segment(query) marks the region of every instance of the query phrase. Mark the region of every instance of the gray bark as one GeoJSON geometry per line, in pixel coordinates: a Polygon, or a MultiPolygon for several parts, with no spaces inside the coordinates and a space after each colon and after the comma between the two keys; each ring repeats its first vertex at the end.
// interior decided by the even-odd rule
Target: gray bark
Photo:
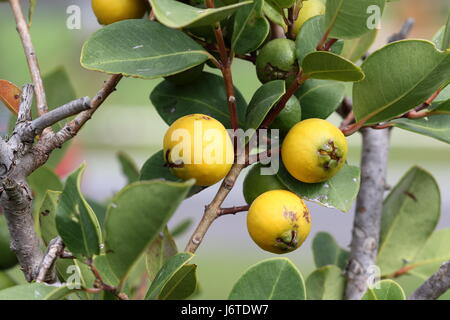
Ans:
{"type": "Polygon", "coordinates": [[[363,140],[363,146],[361,162],[361,184],[359,193],[357,199],[353,230],[352,234],[351,251],[349,262],[346,272],[347,276],[346,299],[353,300],[360,299],[367,289],[371,268],[375,263],[378,247],[380,224],[382,211],[388,160],[390,133],[390,129],[376,130],[369,128],[362,128],[361,132],[363,140]]]}
{"type": "Polygon", "coordinates": [[[437,299],[448,290],[450,289],[450,261],[443,263],[437,272],[435,273],[427,280],[415,291],[412,294],[408,299],[411,300],[433,300],[437,299]]]}

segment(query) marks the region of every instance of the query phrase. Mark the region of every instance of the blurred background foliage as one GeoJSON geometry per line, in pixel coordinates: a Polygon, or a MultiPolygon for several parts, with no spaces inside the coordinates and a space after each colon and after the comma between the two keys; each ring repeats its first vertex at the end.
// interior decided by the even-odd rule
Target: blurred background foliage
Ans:
{"type": "MultiPolygon", "coordinates": [[[[150,93],[160,80],[143,80],[126,78],[119,84],[118,89],[87,125],[71,146],[63,165],[57,166],[57,172],[63,177],[84,161],[88,162],[82,190],[89,197],[98,201],[106,201],[127,182],[121,172],[116,155],[118,151],[126,151],[140,165],[161,147],[166,125],[152,107],[149,98],[150,93]]],[[[77,96],[93,96],[107,77],[103,74],[82,69],[79,62],[81,46],[91,33],[100,28],[90,8],[90,1],[80,0],[39,0],[33,19],[31,32],[43,74],[48,74],[63,66],[67,71],[77,96]],[[70,30],[66,27],[67,9],[71,4],[81,7],[81,30],[70,30]]],[[[211,228],[194,261],[199,265],[198,271],[200,286],[199,298],[216,299],[226,298],[231,286],[248,266],[272,255],[259,249],[249,238],[245,225],[245,214],[224,217],[211,228]]],[[[396,129],[393,133],[387,184],[394,185],[411,166],[418,165],[432,173],[438,181],[442,195],[442,217],[438,228],[450,227],[450,169],[450,150],[446,144],[433,139],[396,129]]],[[[449,0],[402,0],[388,4],[382,23],[382,28],[371,51],[384,45],[390,34],[399,30],[406,18],[412,17],[417,21],[410,38],[431,39],[433,35],[445,22],[450,6],[449,0]]],[[[342,247],[347,248],[350,241],[353,217],[351,213],[344,213],[310,204],[313,221],[312,233],[301,249],[287,255],[306,276],[314,269],[310,244],[315,234],[320,231],[331,232],[342,247]]],[[[8,3],[0,3],[0,79],[6,79],[20,86],[30,81],[26,63],[8,3]]],[[[188,217],[196,223],[217,189],[217,185],[185,201],[169,226],[174,226],[188,217]]],[[[236,60],[233,69],[235,83],[248,101],[256,89],[260,86],[253,67],[247,62],[236,60]]],[[[361,142],[359,135],[355,133],[350,139],[350,164],[359,164],[361,142]]],[[[242,177],[227,200],[225,206],[240,205],[244,203],[242,192],[242,177]]],[[[408,276],[399,280],[408,293],[421,282],[420,278],[408,276]]],[[[7,109],[0,106],[0,133],[5,134],[8,114],[7,109]]],[[[183,248],[194,225],[190,225],[187,233],[177,238],[179,249],[183,248]]],[[[329,119],[337,125],[340,120],[336,115],[329,119]]],[[[13,269],[10,274],[15,277],[21,276],[13,269]]]]}

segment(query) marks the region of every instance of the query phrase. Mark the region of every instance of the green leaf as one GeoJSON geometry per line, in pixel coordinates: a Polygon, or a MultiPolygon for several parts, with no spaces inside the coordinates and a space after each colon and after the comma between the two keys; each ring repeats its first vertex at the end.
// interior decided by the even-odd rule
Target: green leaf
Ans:
{"type": "Polygon", "coordinates": [[[181,31],[168,28],[159,23],[143,19],[122,21],[103,27],[92,35],[83,46],[81,58],[81,65],[88,69],[110,73],[149,79],[167,76],[187,70],[204,62],[210,58],[209,54],[198,44],[181,31]]]}
{"type": "Polygon", "coordinates": [[[66,286],[61,286],[59,287],[51,286],[41,283],[31,283],[29,284],[19,285],[5,289],[0,291],[0,300],[58,300],[63,298],[73,292],[75,291],[70,289],[66,286]]]}
{"type": "Polygon", "coordinates": [[[444,28],[441,42],[439,48],[442,50],[450,49],[450,11],[448,14],[447,22],[444,28]]]}
{"type": "Polygon", "coordinates": [[[171,28],[177,29],[189,27],[189,28],[207,26],[212,26],[216,23],[227,18],[236,12],[236,10],[242,7],[247,6],[253,2],[251,1],[245,1],[230,5],[216,8],[208,8],[206,9],[194,7],[174,0],[150,0],[151,5],[154,13],[159,22],[171,28]]]}
{"type": "Polygon", "coordinates": [[[176,272],[163,288],[159,296],[159,300],[181,300],[185,299],[189,297],[196,291],[197,285],[197,281],[196,270],[197,266],[192,264],[188,264],[183,266],[178,272],[176,272]]]}
{"type": "MultiPolygon", "coordinates": [[[[228,111],[228,102],[223,78],[217,75],[205,72],[201,77],[191,84],[186,86],[176,86],[168,81],[161,82],[151,93],[150,98],[157,111],[164,121],[169,125],[181,117],[189,114],[198,113],[209,115],[222,123],[227,128],[231,128],[230,117],[228,111]]],[[[235,95],[237,107],[237,112],[240,126],[243,126],[247,105],[241,93],[235,87],[235,95]]]]}
{"type": "Polygon", "coordinates": [[[403,290],[400,285],[396,282],[388,279],[389,280],[384,280],[380,281],[376,284],[375,284],[374,288],[370,289],[366,292],[362,298],[362,300],[406,300],[405,294],[403,290]],[[376,287],[379,286],[379,288],[376,287]]]}
{"type": "Polygon", "coordinates": [[[251,128],[256,129],[260,126],[269,112],[272,108],[280,99],[286,91],[285,84],[285,80],[274,80],[276,81],[271,81],[261,86],[254,94],[248,106],[247,111],[245,127],[247,129],[251,128]]]}
{"type": "Polygon", "coordinates": [[[364,80],[353,85],[353,108],[357,121],[367,119],[367,124],[374,124],[389,120],[400,115],[421,104],[446,83],[450,77],[450,52],[439,52],[431,42],[420,40],[403,40],[388,45],[375,52],[366,59],[362,65],[362,69],[367,76],[364,80]]]}
{"type": "Polygon", "coordinates": [[[263,6],[263,11],[264,13],[268,18],[270,20],[276,24],[282,27],[284,31],[287,31],[288,29],[287,25],[284,18],[284,14],[282,10],[269,1],[264,1],[263,6]]]}
{"type": "MultiPolygon", "coordinates": [[[[169,181],[180,182],[184,181],[171,173],[170,169],[165,165],[164,154],[162,149],[149,158],[144,164],[141,170],[139,180],[143,181],[147,180],[160,179],[169,181]]],[[[193,186],[190,190],[187,197],[190,197],[200,192],[205,189],[205,187],[197,186],[193,186]]]]}
{"type": "Polygon", "coordinates": [[[137,182],[126,187],[115,196],[108,208],[105,224],[106,239],[105,237],[106,256],[112,270],[119,279],[124,279],[132,267],[167,223],[168,221],[179,205],[185,198],[194,181],[190,180],[183,183],[170,182],[153,180],[149,181],[137,182]]]}
{"type": "Polygon", "coordinates": [[[450,249],[448,245],[450,242],[450,228],[434,231],[413,260],[407,267],[409,266],[413,268],[407,273],[421,278],[426,279],[436,272],[443,262],[450,260],[450,249]]]}
{"type": "Polygon", "coordinates": [[[81,178],[85,169],[85,164],[83,164],[77,170],[68,177],[58,205],[56,217],[56,226],[59,233],[68,249],[76,256],[91,257],[100,253],[100,244],[102,240],[101,228],[96,216],[92,209],[83,196],[80,189],[81,178]]]}
{"type": "Polygon", "coordinates": [[[48,247],[49,242],[57,236],[58,236],[58,233],[56,225],[56,216],[58,203],[61,193],[62,192],[57,191],[53,191],[49,190],[45,195],[39,207],[39,222],[41,234],[42,239],[44,240],[44,244],[48,247]]]}
{"type": "MultiPolygon", "coordinates": [[[[316,51],[316,47],[323,36],[325,32],[324,19],[324,15],[318,15],[307,20],[300,29],[298,34],[296,38],[296,54],[299,65],[301,65],[304,58],[309,54],[316,51]]],[[[343,41],[340,40],[331,47],[330,51],[334,53],[339,54],[342,50],[343,45],[343,41]]]]}
{"type": "Polygon", "coordinates": [[[345,285],[345,279],[341,270],[341,269],[336,266],[332,265],[328,265],[320,268],[316,270],[310,274],[306,281],[306,289],[308,300],[342,300],[344,295],[345,285]]]}
{"type": "Polygon", "coordinates": [[[32,24],[32,20],[36,6],[37,2],[37,0],[29,0],[28,17],[28,28],[31,28],[32,24]]]}
{"type": "Polygon", "coordinates": [[[38,219],[37,211],[41,206],[44,198],[48,190],[59,191],[63,190],[63,186],[58,176],[54,173],[53,169],[46,166],[42,166],[31,174],[27,179],[30,187],[33,192],[34,199],[33,200],[34,216],[38,219]]]}
{"type": "Polygon", "coordinates": [[[158,273],[155,279],[152,283],[148,291],[145,300],[154,300],[159,298],[161,293],[164,288],[175,275],[179,271],[195,256],[190,253],[180,253],[170,258],[163,267],[158,273]]]}
{"type": "Polygon", "coordinates": [[[360,171],[358,167],[346,165],[332,178],[326,182],[318,183],[304,183],[299,181],[292,177],[284,167],[280,163],[280,169],[278,172],[278,176],[281,182],[291,191],[297,194],[306,200],[312,201],[329,208],[335,208],[345,212],[350,210],[359,190],[360,182],[360,171]]]}
{"type": "Polygon", "coordinates": [[[339,247],[334,238],[331,234],[324,232],[320,232],[316,234],[313,240],[312,247],[316,267],[319,268],[329,265],[335,265],[342,269],[345,269],[348,261],[349,252],[339,247]]]}
{"type": "Polygon", "coordinates": [[[354,82],[364,79],[364,74],[361,69],[350,61],[338,55],[331,52],[321,51],[317,51],[309,54],[303,59],[302,64],[303,71],[305,75],[311,78],[317,79],[332,80],[354,82]]]}
{"type": "Polygon", "coordinates": [[[325,23],[326,29],[331,30],[330,35],[331,38],[348,39],[356,38],[370,31],[369,26],[369,22],[373,22],[372,18],[375,18],[374,13],[379,13],[381,19],[385,4],[385,0],[360,0],[356,1],[338,0],[327,0],[326,4],[325,23]],[[378,9],[378,12],[369,9],[378,9]]]}
{"type": "Polygon", "coordinates": [[[118,152],[117,157],[119,161],[121,166],[122,172],[127,179],[128,183],[129,184],[130,184],[139,180],[139,176],[140,176],[139,170],[135,162],[134,161],[127,153],[123,152],[118,152]]]}
{"type": "Polygon", "coordinates": [[[383,275],[392,274],[414,258],[418,252],[424,245],[433,232],[439,220],[441,201],[439,188],[434,178],[426,171],[418,167],[412,167],[393,189],[384,202],[383,211],[381,222],[380,242],[377,260],[377,264],[381,269],[383,275]]]}
{"type": "Polygon", "coordinates": [[[345,41],[343,50],[341,54],[343,57],[351,61],[355,62],[361,59],[368,51],[374,42],[378,33],[378,29],[374,29],[361,36],[361,37],[345,41]]]}
{"type": "Polygon", "coordinates": [[[232,50],[238,54],[244,54],[255,51],[257,49],[264,43],[270,31],[270,25],[263,13],[263,8],[264,0],[255,0],[252,6],[246,6],[238,10],[234,18],[234,28],[231,42],[232,50]]]}
{"type": "Polygon", "coordinates": [[[313,118],[327,119],[340,105],[345,95],[345,85],[339,82],[328,80],[322,80],[310,79],[305,82],[295,94],[299,100],[302,108],[302,120],[313,118]]]}
{"type": "Polygon", "coordinates": [[[167,260],[178,253],[178,250],[175,242],[172,236],[166,226],[163,232],[159,233],[159,234],[153,241],[148,248],[146,252],[146,266],[150,281],[154,281],[157,274],[167,260]]]}
{"type": "Polygon", "coordinates": [[[302,276],[293,263],[288,258],[271,258],[258,263],[250,267],[240,278],[233,287],[229,296],[230,300],[306,300],[305,284],[302,276]]]}
{"type": "Polygon", "coordinates": [[[434,138],[441,141],[446,143],[450,143],[450,114],[435,114],[424,118],[414,119],[410,119],[402,118],[391,121],[392,124],[396,127],[413,132],[434,138]]]}

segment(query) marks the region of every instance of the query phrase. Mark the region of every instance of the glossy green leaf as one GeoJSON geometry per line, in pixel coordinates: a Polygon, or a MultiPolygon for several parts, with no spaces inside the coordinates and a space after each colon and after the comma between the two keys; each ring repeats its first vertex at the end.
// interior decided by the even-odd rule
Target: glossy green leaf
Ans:
{"type": "Polygon", "coordinates": [[[240,278],[233,287],[229,296],[230,300],[306,300],[305,284],[302,276],[293,263],[288,258],[271,258],[258,263],[250,267],[240,278]]]}
{"type": "Polygon", "coordinates": [[[325,23],[326,29],[331,29],[330,36],[331,38],[348,39],[356,38],[370,31],[369,27],[373,24],[373,28],[377,26],[376,18],[381,18],[385,4],[385,0],[360,0],[356,1],[340,0],[327,0],[326,4],[325,23]]]}
{"type": "Polygon", "coordinates": [[[182,268],[184,266],[195,256],[190,253],[180,253],[170,258],[163,267],[158,273],[155,279],[152,283],[148,291],[146,296],[146,300],[154,300],[159,298],[161,293],[164,288],[169,282],[182,268]]]}
{"type": "MultiPolygon", "coordinates": [[[[435,114],[424,118],[414,119],[410,119],[402,118],[393,120],[391,123],[396,127],[413,132],[431,137],[446,143],[450,143],[450,114],[435,114]]],[[[450,107],[449,104],[445,106],[450,107]]]]}
{"type": "Polygon", "coordinates": [[[405,294],[403,290],[400,285],[396,282],[392,280],[382,280],[375,284],[375,286],[367,291],[362,298],[362,300],[406,300],[405,294]],[[379,286],[379,288],[376,287],[379,286]]]}
{"type": "Polygon", "coordinates": [[[348,251],[341,248],[339,246],[332,235],[326,232],[318,232],[313,240],[312,247],[316,268],[320,268],[329,265],[335,265],[342,269],[345,269],[348,261],[349,253],[348,251]]]}
{"type": "Polygon", "coordinates": [[[0,271],[0,291],[8,288],[13,287],[17,285],[16,281],[9,276],[5,271],[0,271]]]}
{"type": "Polygon", "coordinates": [[[234,26],[231,44],[233,51],[238,54],[244,54],[254,51],[260,47],[266,39],[270,31],[270,25],[263,13],[263,8],[264,0],[255,0],[251,6],[246,6],[238,10],[234,18],[234,26]]]}
{"type": "Polygon", "coordinates": [[[364,79],[364,74],[361,69],[350,61],[338,55],[331,52],[321,51],[316,51],[305,56],[302,62],[302,66],[305,76],[316,79],[331,80],[354,82],[364,79]]]}
{"type": "Polygon", "coordinates": [[[305,82],[295,94],[299,100],[302,108],[302,120],[312,118],[326,119],[340,106],[345,94],[345,85],[339,82],[328,80],[322,80],[310,79],[305,82]]]}
{"type": "Polygon", "coordinates": [[[210,58],[209,54],[198,44],[181,31],[168,28],[159,23],[143,19],[137,20],[126,20],[111,24],[102,28],[91,36],[83,46],[81,58],[81,65],[87,69],[128,76],[150,79],[172,75],[187,70],[204,62],[210,58]]]}
{"type": "Polygon", "coordinates": [[[250,5],[253,1],[245,1],[230,5],[214,8],[206,8],[208,9],[194,7],[178,1],[172,0],[150,0],[153,12],[159,22],[171,28],[179,29],[189,27],[189,28],[207,26],[212,26],[216,23],[234,14],[239,8],[250,5]]]}
{"type": "Polygon", "coordinates": [[[286,23],[284,17],[283,11],[275,6],[274,4],[269,1],[264,1],[263,7],[263,11],[264,13],[268,18],[270,20],[283,28],[286,32],[288,28],[286,23]]]}
{"type": "Polygon", "coordinates": [[[364,80],[353,85],[353,109],[357,120],[368,119],[367,124],[373,124],[389,120],[406,112],[427,100],[434,92],[445,84],[450,77],[450,52],[439,52],[431,42],[420,40],[404,40],[392,43],[380,49],[367,58],[362,65],[362,69],[367,76],[364,80]]]}
{"type": "Polygon", "coordinates": [[[167,260],[178,253],[178,250],[175,242],[172,236],[166,226],[163,232],[160,232],[156,238],[152,242],[148,248],[146,252],[146,266],[150,281],[154,280],[157,274],[167,260]]]}
{"type": "Polygon", "coordinates": [[[374,29],[361,36],[361,37],[345,41],[344,44],[343,50],[341,54],[343,57],[351,61],[355,62],[359,60],[367,53],[374,42],[378,33],[378,29],[374,29]]]}
{"type": "Polygon", "coordinates": [[[423,279],[426,279],[436,272],[444,262],[450,260],[450,249],[448,245],[450,242],[450,228],[438,230],[432,234],[418,253],[411,263],[410,263],[405,267],[412,267],[408,274],[416,276],[423,279]]]}
{"type": "Polygon", "coordinates": [[[412,167],[393,189],[384,202],[381,224],[381,228],[379,250],[377,260],[377,264],[380,268],[383,275],[391,274],[405,265],[405,262],[412,261],[415,256],[424,245],[433,232],[440,218],[440,211],[441,201],[439,188],[434,178],[426,171],[418,167],[412,167]]]}
{"type": "Polygon", "coordinates": [[[140,176],[139,170],[135,162],[134,161],[127,153],[123,152],[118,152],[117,157],[121,166],[122,171],[123,175],[127,178],[128,184],[130,184],[139,180],[139,176],[140,176]]]}
{"type": "Polygon", "coordinates": [[[5,289],[0,291],[0,300],[58,300],[63,298],[74,291],[65,286],[56,287],[47,285],[42,283],[31,283],[29,284],[19,285],[5,289]]]}
{"type": "MultiPolygon", "coordinates": [[[[157,111],[164,121],[169,125],[181,117],[189,114],[198,113],[209,115],[222,123],[227,128],[231,127],[230,119],[228,111],[228,104],[223,77],[217,75],[205,72],[201,77],[191,84],[186,86],[176,86],[168,81],[161,82],[151,93],[150,98],[157,111]]],[[[245,114],[247,106],[245,100],[237,88],[235,88],[235,95],[237,107],[237,112],[240,125],[241,127],[245,119],[245,114]]]]}
{"type": "Polygon", "coordinates": [[[358,167],[346,165],[332,178],[326,182],[318,183],[304,183],[299,181],[292,177],[284,167],[280,163],[280,169],[278,172],[278,176],[281,182],[291,191],[297,194],[306,200],[308,200],[330,208],[335,208],[345,212],[349,211],[351,208],[359,190],[360,182],[360,171],[358,167]]]}
{"type": "Polygon", "coordinates": [[[125,278],[131,268],[149,246],[166,224],[179,205],[185,198],[194,181],[191,180],[181,183],[154,180],[150,181],[137,182],[126,187],[115,196],[108,208],[105,224],[106,237],[105,238],[106,256],[112,270],[119,279],[125,278]]]}
{"type": "Polygon", "coordinates": [[[276,81],[271,81],[261,86],[254,94],[248,106],[245,124],[245,128],[249,129],[250,128],[257,129],[261,124],[271,109],[279,100],[283,96],[286,91],[285,85],[285,81],[281,80],[274,80],[276,81]]]}
{"type": "Polygon", "coordinates": [[[307,296],[308,300],[342,300],[344,295],[345,285],[345,278],[341,269],[336,266],[332,265],[328,265],[320,268],[316,270],[310,274],[306,281],[306,288],[307,296]]]}
{"type": "Polygon", "coordinates": [[[80,190],[81,179],[86,166],[84,164],[68,177],[58,204],[56,219],[56,226],[59,233],[68,249],[77,257],[91,257],[100,253],[100,245],[102,241],[101,227],[95,214],[85,199],[80,190]]]}
{"type": "Polygon", "coordinates": [[[197,281],[196,270],[197,266],[193,264],[184,265],[180,270],[177,271],[167,283],[162,290],[159,296],[159,300],[182,300],[187,298],[191,296],[195,291],[197,287],[197,281]]]}

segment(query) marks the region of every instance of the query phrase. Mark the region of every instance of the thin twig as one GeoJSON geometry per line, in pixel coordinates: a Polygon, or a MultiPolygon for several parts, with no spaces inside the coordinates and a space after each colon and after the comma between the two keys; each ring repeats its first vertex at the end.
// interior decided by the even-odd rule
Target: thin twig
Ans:
{"type": "Polygon", "coordinates": [[[450,289],[450,261],[446,261],[439,269],[439,270],[435,273],[420,286],[407,300],[435,300],[437,299],[448,290],[450,289]]]}
{"type": "Polygon", "coordinates": [[[220,215],[220,208],[223,202],[233,188],[236,181],[240,173],[245,166],[245,164],[238,164],[243,162],[239,161],[234,164],[230,171],[222,183],[220,188],[213,200],[206,208],[203,216],[199,224],[190,239],[184,251],[194,253],[197,249],[203,240],[206,233],[211,225],[220,215]]]}
{"type": "Polygon", "coordinates": [[[119,300],[129,300],[128,296],[125,293],[119,292],[117,288],[109,285],[104,282],[100,273],[96,267],[94,266],[93,262],[90,258],[86,263],[90,269],[96,279],[96,288],[92,289],[86,288],[85,291],[87,292],[96,293],[94,289],[98,289],[109,292],[116,296],[119,300]]]}
{"type": "Polygon", "coordinates": [[[44,87],[36,54],[33,45],[29,31],[28,25],[24,16],[20,2],[20,0],[9,0],[16,21],[17,29],[21,39],[25,54],[31,76],[33,81],[37,104],[38,111],[39,115],[42,115],[48,111],[46,96],[44,87]]]}
{"type": "Polygon", "coordinates": [[[250,206],[248,205],[244,205],[242,206],[236,206],[228,208],[223,208],[219,209],[218,216],[229,215],[233,215],[237,213],[242,212],[248,211],[250,206]]]}
{"type": "Polygon", "coordinates": [[[116,90],[117,85],[123,76],[121,74],[117,74],[111,76],[104,84],[100,91],[97,94],[91,101],[91,104],[89,109],[78,114],[76,118],[69,122],[59,131],[50,137],[50,139],[45,139],[41,140],[44,148],[44,152],[49,153],[53,150],[57,148],[61,147],[62,144],[76,136],[79,131],[84,125],[92,116],[102,104],[109,96],[113,92],[116,90]]]}
{"type": "Polygon", "coordinates": [[[36,282],[42,282],[51,283],[56,280],[56,276],[54,271],[54,267],[57,259],[60,257],[64,250],[65,245],[61,237],[58,236],[50,242],[47,251],[39,268],[36,278],[36,282]]]}

